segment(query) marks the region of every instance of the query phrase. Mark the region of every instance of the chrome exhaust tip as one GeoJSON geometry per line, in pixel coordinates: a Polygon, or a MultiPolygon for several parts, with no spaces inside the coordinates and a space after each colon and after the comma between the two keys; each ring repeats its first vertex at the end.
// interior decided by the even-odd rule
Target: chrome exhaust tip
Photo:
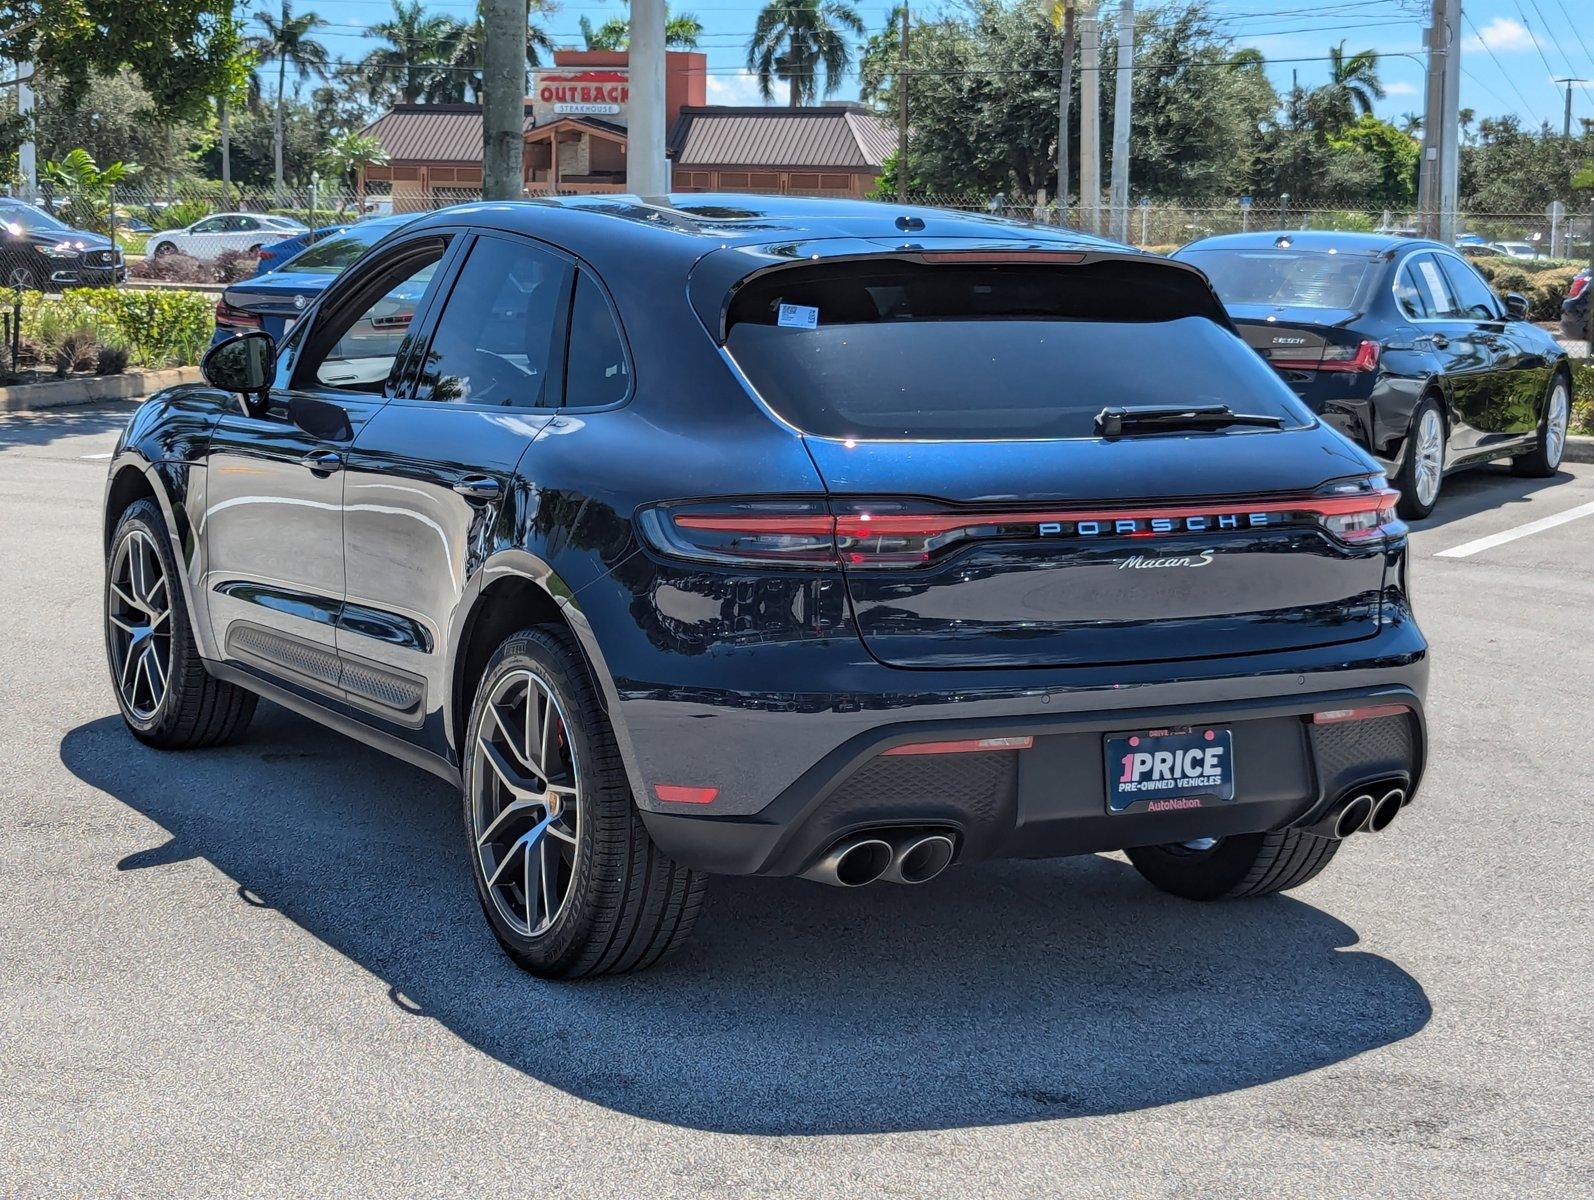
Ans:
{"type": "Polygon", "coordinates": [[[1342,807],[1333,822],[1332,833],[1335,838],[1343,840],[1366,827],[1375,810],[1375,800],[1370,794],[1362,794],[1353,798],[1342,807]]]}
{"type": "Polygon", "coordinates": [[[952,837],[941,833],[907,835],[894,840],[894,852],[890,865],[881,876],[887,881],[906,884],[925,883],[939,875],[951,862],[955,848],[952,837]]]}
{"type": "Polygon", "coordinates": [[[1384,794],[1376,803],[1367,822],[1366,829],[1374,833],[1381,832],[1389,827],[1403,806],[1406,794],[1403,788],[1394,788],[1384,794]]]}
{"type": "Polygon", "coordinates": [[[894,850],[890,843],[878,837],[866,836],[841,840],[802,873],[802,877],[834,886],[849,888],[864,886],[879,879],[893,864],[894,850]]]}

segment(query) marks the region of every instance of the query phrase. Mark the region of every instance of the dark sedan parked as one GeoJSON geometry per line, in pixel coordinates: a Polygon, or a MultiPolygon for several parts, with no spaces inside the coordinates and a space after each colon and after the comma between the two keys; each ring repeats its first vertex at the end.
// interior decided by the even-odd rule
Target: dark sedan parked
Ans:
{"type": "Polygon", "coordinates": [[[215,308],[216,326],[212,345],[244,332],[261,330],[280,340],[320,292],[377,242],[412,219],[409,215],[367,220],[342,230],[282,262],[274,270],[227,287],[215,308]]]}
{"type": "Polygon", "coordinates": [[[1123,850],[1152,884],[1189,899],[1263,895],[1307,882],[1351,834],[1388,827],[1424,773],[1427,648],[1409,607],[1407,534],[1377,463],[1313,416],[1239,337],[1200,272],[1088,236],[976,216],[858,202],[696,195],[483,204],[430,213],[385,240],[330,286],[279,344],[257,330],[212,349],[202,384],[166,390],[141,405],[113,455],[105,510],[106,640],[114,690],[133,735],[158,748],[209,746],[241,732],[262,694],[462,786],[464,851],[488,923],[525,968],[556,977],[645,966],[683,942],[699,912],[707,873],[806,876],[840,886],[926,882],[954,862],[1123,850]]]}
{"type": "Polygon", "coordinates": [[[1575,275],[1569,287],[1568,295],[1562,304],[1561,331],[1564,338],[1575,340],[1588,340],[1590,332],[1590,270],[1586,268],[1575,275]]]}
{"type": "Polygon", "coordinates": [[[126,278],[122,252],[104,235],[74,228],[24,201],[0,197],[0,281],[6,286],[35,290],[57,291],[68,287],[104,285],[126,278]]]}
{"type": "Polygon", "coordinates": [[[1274,232],[1213,237],[1189,244],[1173,256],[1204,270],[1246,340],[1267,359],[1311,409],[1388,465],[1401,494],[1402,515],[1419,519],[1433,511],[1446,472],[1506,458],[1523,474],[1553,475],[1562,460],[1571,408],[1571,376],[1566,354],[1551,336],[1528,321],[1522,296],[1497,297],[1476,270],[1452,249],[1434,242],[1377,235],[1307,232],[1274,232]]]}

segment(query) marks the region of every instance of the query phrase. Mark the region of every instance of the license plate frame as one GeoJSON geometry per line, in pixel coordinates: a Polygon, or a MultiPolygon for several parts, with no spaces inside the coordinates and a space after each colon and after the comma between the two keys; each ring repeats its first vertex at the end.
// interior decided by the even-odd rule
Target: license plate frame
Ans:
{"type": "Polygon", "coordinates": [[[1103,740],[1107,812],[1111,815],[1191,809],[1234,801],[1236,778],[1232,730],[1222,726],[1186,726],[1108,733],[1103,740]]]}

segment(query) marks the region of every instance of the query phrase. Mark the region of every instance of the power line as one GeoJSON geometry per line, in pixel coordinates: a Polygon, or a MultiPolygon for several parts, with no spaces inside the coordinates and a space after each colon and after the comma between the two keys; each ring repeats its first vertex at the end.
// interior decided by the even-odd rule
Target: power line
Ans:
{"type": "Polygon", "coordinates": [[[1462,17],[1505,80],[1519,98],[1525,111],[1541,124],[1545,123],[1517,86],[1513,77],[1506,71],[1493,50],[1483,38],[1469,15],[1462,9],[1462,17]]]}

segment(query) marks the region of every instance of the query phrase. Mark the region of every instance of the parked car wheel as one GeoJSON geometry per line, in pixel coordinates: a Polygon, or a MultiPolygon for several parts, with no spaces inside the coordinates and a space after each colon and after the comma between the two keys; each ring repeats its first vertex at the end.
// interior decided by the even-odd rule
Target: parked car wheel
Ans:
{"type": "Polygon", "coordinates": [[[248,726],[256,706],[256,695],[211,677],[205,670],[193,635],[164,521],[156,502],[146,499],[132,504],[120,518],[107,560],[105,595],[105,634],[112,681],[125,722],[136,738],[160,749],[183,749],[215,745],[239,735],[248,726]]]}
{"type": "Polygon", "coordinates": [[[1512,459],[1513,472],[1519,475],[1533,477],[1552,477],[1559,468],[1565,450],[1570,417],[1570,389],[1567,377],[1558,371],[1552,380],[1539,428],[1537,445],[1531,453],[1512,459]]]}
{"type": "Polygon", "coordinates": [[[1300,886],[1321,872],[1334,857],[1339,841],[1298,830],[1288,829],[1173,845],[1130,848],[1126,852],[1136,869],[1157,888],[1187,899],[1206,900],[1263,896],[1300,886]]]}
{"type": "Polygon", "coordinates": [[[169,242],[161,241],[163,242],[157,242],[150,252],[151,257],[158,259],[164,258],[177,252],[175,246],[169,242]]]}
{"type": "Polygon", "coordinates": [[[39,276],[31,267],[20,266],[12,269],[7,276],[7,283],[13,288],[19,288],[23,290],[42,290],[43,286],[39,276]]]}
{"type": "Polygon", "coordinates": [[[1406,519],[1421,519],[1430,515],[1438,500],[1444,478],[1446,440],[1444,420],[1436,399],[1431,396],[1421,401],[1413,415],[1408,442],[1402,463],[1394,481],[1401,495],[1397,510],[1406,519]]]}
{"type": "Polygon", "coordinates": [[[583,659],[565,636],[540,626],[507,637],[489,662],[477,689],[464,756],[464,823],[469,857],[480,903],[501,945],[518,964],[535,974],[555,978],[627,971],[651,965],[687,940],[702,905],[706,876],[671,862],[651,841],[636,810],[610,727],[583,659]]]}

